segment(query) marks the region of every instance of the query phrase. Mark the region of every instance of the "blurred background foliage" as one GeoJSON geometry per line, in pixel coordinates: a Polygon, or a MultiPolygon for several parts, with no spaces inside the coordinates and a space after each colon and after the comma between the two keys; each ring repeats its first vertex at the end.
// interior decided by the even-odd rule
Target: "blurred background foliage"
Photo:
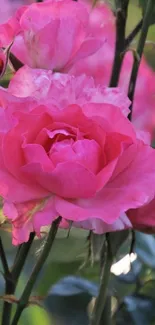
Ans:
{"type": "MultiPolygon", "coordinates": [[[[88,239],[88,232],[83,230],[72,229],[68,238],[68,230],[59,230],[58,235],[48,259],[44,267],[39,276],[32,295],[45,298],[41,304],[43,307],[33,306],[29,307],[24,311],[18,325],[36,324],[41,325],[89,325],[89,317],[93,307],[94,299],[97,295],[98,291],[98,283],[100,270],[99,255],[101,244],[103,240],[102,236],[94,236],[90,250],[88,239]],[[92,257],[88,261],[87,259],[89,249],[92,257]]],[[[108,294],[112,295],[112,303],[113,325],[155,325],[155,236],[144,234],[136,231],[136,241],[133,254],[129,255],[131,244],[131,233],[119,250],[111,270],[112,271],[108,294]]],[[[46,238],[40,240],[36,239],[33,245],[17,288],[16,297],[20,296],[39,253],[46,238]]],[[[11,267],[16,250],[11,244],[10,236],[2,232],[2,237],[7,253],[8,260],[11,267]]],[[[4,285],[3,276],[0,276],[0,294],[3,295],[4,285]]],[[[108,325],[106,322],[102,324],[108,325]]]]}
{"type": "MultiPolygon", "coordinates": [[[[19,323],[21,325],[88,325],[89,321],[88,315],[90,315],[98,289],[98,284],[100,268],[98,255],[102,240],[101,236],[93,238],[93,245],[90,247],[88,240],[89,232],[82,230],[72,229],[68,237],[68,231],[60,230],[50,255],[39,277],[34,290],[34,295],[46,297],[41,307],[37,306],[31,306],[24,311],[19,323]],[[89,251],[91,258],[87,259],[89,251]]],[[[130,235],[117,254],[115,263],[112,268],[112,274],[109,288],[109,292],[113,297],[112,301],[113,325],[155,325],[155,236],[142,234],[137,232],[134,253],[129,256],[131,241],[130,235]]],[[[35,240],[28,260],[22,273],[17,289],[16,296],[19,297],[32,269],[38,254],[41,249],[45,239],[41,240],[35,240]]],[[[145,52],[146,57],[151,66],[155,69],[155,26],[151,25],[149,32],[145,52]]],[[[130,1],[127,28],[127,32],[131,31],[141,17],[141,11],[136,0],[130,1]]],[[[1,231],[2,237],[7,254],[10,267],[17,249],[11,246],[11,240],[8,233],[1,231]]],[[[0,273],[0,295],[3,295],[4,287],[3,275],[0,273]]],[[[0,315],[2,308],[2,300],[0,303],[0,315]]],[[[132,46],[136,46],[136,39],[132,46]]],[[[2,267],[0,264],[0,271],[2,267]]]]}

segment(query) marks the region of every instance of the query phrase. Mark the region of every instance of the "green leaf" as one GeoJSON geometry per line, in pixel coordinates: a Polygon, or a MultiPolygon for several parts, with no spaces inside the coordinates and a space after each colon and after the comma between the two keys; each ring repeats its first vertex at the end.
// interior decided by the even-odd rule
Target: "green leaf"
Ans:
{"type": "Polygon", "coordinates": [[[131,316],[131,317],[133,320],[133,324],[138,325],[144,324],[146,325],[150,325],[151,321],[153,321],[153,320],[155,316],[155,301],[154,299],[150,299],[146,296],[140,295],[135,295],[128,297],[125,298],[125,301],[126,307],[131,316]]]}
{"type": "Polygon", "coordinates": [[[119,308],[118,311],[115,317],[116,317],[116,325],[122,325],[126,324],[131,325],[150,325],[153,320],[154,320],[155,316],[155,300],[143,295],[131,295],[125,297],[120,310],[119,308]]]}
{"type": "MultiPolygon", "coordinates": [[[[139,4],[142,9],[142,14],[144,17],[144,15],[146,8],[148,0],[139,0],[139,4]]],[[[155,24],[155,4],[153,4],[153,9],[150,19],[150,25],[153,24],[155,24]]],[[[151,0],[153,1],[155,0],[151,0]]]]}
{"type": "Polygon", "coordinates": [[[87,325],[89,324],[89,320],[87,310],[88,305],[92,298],[98,294],[98,289],[97,285],[91,282],[80,277],[73,276],[69,276],[62,279],[52,287],[45,301],[45,306],[55,319],[58,324],[60,320],[61,325],[76,325],[80,324],[87,325]]]}

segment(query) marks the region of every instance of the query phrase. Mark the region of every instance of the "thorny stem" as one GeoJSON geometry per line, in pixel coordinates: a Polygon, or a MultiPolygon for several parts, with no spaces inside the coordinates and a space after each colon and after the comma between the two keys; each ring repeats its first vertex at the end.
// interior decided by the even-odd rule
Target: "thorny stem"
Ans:
{"type": "Polygon", "coordinates": [[[58,229],[59,224],[61,220],[61,217],[58,218],[58,219],[53,222],[48,235],[47,240],[43,249],[34,268],[22,294],[18,304],[17,307],[12,323],[12,325],[17,325],[21,315],[24,309],[27,305],[29,300],[30,295],[39,273],[49,254],[52,246],[54,242],[55,237],[58,229]]]}
{"type": "Polygon", "coordinates": [[[118,83],[121,69],[123,59],[123,55],[125,48],[125,35],[127,16],[129,0],[116,0],[117,11],[116,14],[116,41],[115,54],[112,72],[110,83],[109,87],[116,87],[118,83]]]}
{"type": "MultiPolygon", "coordinates": [[[[103,267],[101,277],[100,289],[98,297],[97,297],[93,312],[91,323],[91,325],[100,325],[103,323],[102,320],[104,310],[107,297],[107,290],[110,277],[110,271],[113,260],[113,257],[111,247],[110,239],[107,233],[106,239],[107,237],[106,243],[106,247],[105,258],[103,267]]],[[[104,246],[102,247],[105,247],[105,244],[103,244],[104,246]]]]}
{"type": "Polygon", "coordinates": [[[142,28],[138,44],[136,52],[137,55],[134,56],[134,62],[131,74],[129,86],[128,96],[131,101],[129,118],[131,121],[132,115],[132,110],[134,97],[136,84],[137,77],[141,60],[144,48],[147,35],[150,24],[150,18],[152,14],[154,2],[154,0],[148,0],[146,9],[143,20],[142,28]]]}

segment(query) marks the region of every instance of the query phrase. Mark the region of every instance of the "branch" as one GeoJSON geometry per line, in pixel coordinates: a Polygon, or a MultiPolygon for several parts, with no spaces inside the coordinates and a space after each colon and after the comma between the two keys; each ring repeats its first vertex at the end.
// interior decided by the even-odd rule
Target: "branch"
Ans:
{"type": "Polygon", "coordinates": [[[107,233],[106,248],[106,254],[104,263],[102,271],[101,278],[100,289],[99,294],[96,300],[95,306],[93,312],[91,323],[91,325],[99,325],[103,324],[103,314],[106,302],[107,296],[107,290],[110,277],[110,271],[113,260],[113,256],[111,248],[110,238],[109,237],[107,233]]]}
{"type": "Polygon", "coordinates": [[[125,49],[127,48],[136,36],[140,31],[142,27],[143,23],[143,19],[141,19],[138,24],[137,24],[133,30],[127,37],[125,41],[125,49]]]}
{"type": "Polygon", "coordinates": [[[10,276],[10,272],[7,261],[3,245],[1,238],[0,239],[0,256],[2,263],[4,273],[5,277],[6,278],[10,276]]]}
{"type": "Polygon", "coordinates": [[[141,33],[136,51],[137,55],[134,56],[134,62],[131,74],[129,86],[128,96],[131,101],[130,109],[129,120],[131,120],[132,116],[132,110],[134,97],[136,84],[137,77],[141,60],[147,36],[148,31],[150,24],[150,18],[152,14],[153,10],[153,5],[154,0],[148,0],[147,3],[146,11],[145,12],[143,21],[141,33]]]}
{"type": "Polygon", "coordinates": [[[55,239],[59,224],[61,220],[61,217],[58,218],[58,219],[53,222],[49,232],[47,240],[43,249],[35,266],[28,281],[21,297],[18,304],[12,323],[12,325],[17,325],[23,310],[27,306],[31,292],[36,281],[38,275],[50,252],[52,245],[53,247],[54,239],[55,239]]]}
{"type": "Polygon", "coordinates": [[[119,8],[117,9],[116,16],[116,41],[115,54],[112,72],[110,83],[109,87],[116,87],[118,83],[119,79],[120,72],[122,64],[123,59],[123,55],[125,48],[125,33],[127,17],[128,8],[129,0],[122,0],[121,2],[120,0],[118,4],[119,8]]]}
{"type": "Polygon", "coordinates": [[[111,304],[111,296],[109,295],[107,295],[104,308],[101,318],[100,325],[104,325],[102,324],[108,325],[112,325],[111,312],[112,307],[111,304]]]}
{"type": "MultiPolygon", "coordinates": [[[[12,269],[12,271],[6,269],[7,271],[6,277],[5,294],[8,295],[8,294],[13,295],[15,291],[18,281],[20,275],[26,260],[28,254],[32,244],[34,237],[34,233],[31,233],[30,238],[28,242],[21,245],[19,252],[16,257],[15,259],[15,263],[12,269]]],[[[11,314],[12,308],[12,304],[8,303],[9,302],[4,302],[2,318],[2,325],[9,325],[10,323],[11,314]]]]}
{"type": "Polygon", "coordinates": [[[22,269],[24,265],[29,252],[33,241],[35,236],[35,233],[31,233],[30,236],[29,241],[26,243],[22,244],[19,250],[15,259],[15,262],[12,269],[12,276],[17,286],[17,282],[21,273],[22,269]]]}

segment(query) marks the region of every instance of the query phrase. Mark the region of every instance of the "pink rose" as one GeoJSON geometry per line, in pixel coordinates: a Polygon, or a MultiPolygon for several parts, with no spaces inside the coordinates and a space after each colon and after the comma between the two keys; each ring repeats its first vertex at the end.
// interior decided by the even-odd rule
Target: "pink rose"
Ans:
{"type": "Polygon", "coordinates": [[[87,87],[87,83],[92,82],[86,78],[81,89],[81,79],[59,74],[54,76],[50,76],[48,98],[43,105],[43,97],[37,98],[35,89],[33,89],[35,96],[20,98],[14,96],[6,90],[0,89],[1,108],[0,131],[0,194],[4,199],[4,213],[10,220],[13,226],[13,241],[15,245],[28,240],[30,231],[35,231],[39,237],[42,226],[50,224],[58,215],[62,216],[62,224],[71,220],[77,226],[87,227],[99,233],[102,224],[102,233],[111,226],[113,230],[132,226],[126,217],[118,217],[129,209],[140,207],[149,201],[154,194],[155,168],[155,151],[141,140],[138,139],[132,125],[122,112],[127,113],[129,107],[124,108],[125,103],[129,103],[125,96],[117,91],[119,90],[96,88],[97,95],[95,99],[95,90],[94,85],[87,87]]]}
{"type": "Polygon", "coordinates": [[[88,11],[83,3],[70,0],[53,0],[43,3],[35,3],[29,6],[19,10],[13,18],[0,28],[0,45],[5,46],[13,40],[12,52],[20,61],[34,68],[43,68],[62,71],[66,71],[78,60],[92,54],[98,50],[103,43],[103,39],[98,40],[98,37],[92,37],[88,30],[89,18],[88,11]]]}

